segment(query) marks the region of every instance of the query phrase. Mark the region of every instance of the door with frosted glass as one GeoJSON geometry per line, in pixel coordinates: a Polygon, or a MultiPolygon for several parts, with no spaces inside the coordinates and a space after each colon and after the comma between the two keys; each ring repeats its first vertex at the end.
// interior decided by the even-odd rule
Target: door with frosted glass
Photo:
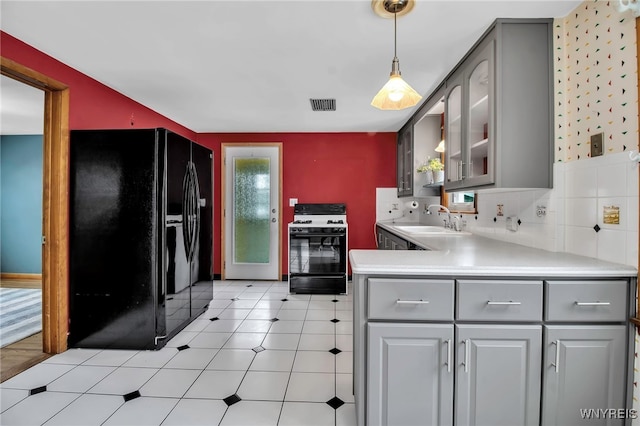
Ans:
{"type": "Polygon", "coordinates": [[[225,178],[224,211],[224,249],[223,270],[225,279],[256,279],[275,280],[280,278],[280,146],[230,145],[224,146],[224,174],[225,178]]]}

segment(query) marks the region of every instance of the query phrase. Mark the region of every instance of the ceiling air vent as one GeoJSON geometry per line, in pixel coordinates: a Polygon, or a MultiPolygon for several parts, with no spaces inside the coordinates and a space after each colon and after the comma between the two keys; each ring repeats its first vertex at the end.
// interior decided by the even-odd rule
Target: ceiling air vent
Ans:
{"type": "Polygon", "coordinates": [[[311,106],[313,111],[336,111],[336,99],[310,99],[311,106]]]}

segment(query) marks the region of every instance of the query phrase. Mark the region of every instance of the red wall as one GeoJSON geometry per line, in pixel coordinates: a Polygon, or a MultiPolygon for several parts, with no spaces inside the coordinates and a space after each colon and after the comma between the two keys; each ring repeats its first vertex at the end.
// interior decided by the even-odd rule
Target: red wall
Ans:
{"type": "MultiPolygon", "coordinates": [[[[293,219],[293,208],[288,206],[288,198],[296,198],[303,203],[330,202],[343,202],[347,204],[349,228],[349,248],[375,248],[374,232],[375,214],[375,187],[395,187],[395,133],[296,133],[198,134],[26,44],[10,35],[0,31],[0,44],[2,48],[2,56],[41,73],[69,86],[70,90],[70,129],[142,128],[165,127],[214,150],[215,163],[214,168],[214,205],[221,206],[221,189],[218,184],[221,180],[221,142],[283,142],[283,274],[289,273],[286,263],[286,224],[293,219]]],[[[221,215],[218,207],[214,215],[214,273],[221,273],[220,244],[221,215]]]]}
{"type": "Polygon", "coordinates": [[[0,31],[0,44],[2,48],[1,55],[33,70],[41,73],[68,86],[70,95],[70,112],[69,123],[70,129],[146,128],[164,127],[193,140],[196,136],[196,133],[93,79],[32,47],[4,32],[0,31]],[[133,126],[130,124],[133,116],[133,126]]]}
{"type": "MultiPolygon", "coordinates": [[[[221,160],[222,156],[221,143],[244,142],[281,142],[283,147],[283,185],[282,192],[283,234],[283,275],[288,273],[286,250],[287,224],[293,220],[293,207],[289,207],[288,198],[297,198],[299,203],[328,203],[341,202],[346,203],[349,229],[349,249],[371,249],[376,247],[374,232],[376,187],[395,187],[396,133],[248,133],[244,134],[199,134],[197,140],[201,144],[213,149],[215,161],[214,170],[214,204],[221,207],[221,160]]],[[[218,207],[214,212],[214,270],[220,273],[220,245],[221,213],[218,207]]]]}

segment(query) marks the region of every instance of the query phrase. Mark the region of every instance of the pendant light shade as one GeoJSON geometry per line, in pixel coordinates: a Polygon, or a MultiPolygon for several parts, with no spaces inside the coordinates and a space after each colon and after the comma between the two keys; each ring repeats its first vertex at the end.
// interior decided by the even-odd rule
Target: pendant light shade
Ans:
{"type": "Polygon", "coordinates": [[[402,79],[399,66],[399,62],[396,52],[397,43],[396,30],[396,23],[397,13],[402,11],[408,3],[398,0],[385,0],[383,3],[385,11],[392,13],[394,18],[394,57],[392,63],[392,69],[389,79],[372,100],[371,105],[382,110],[400,110],[414,106],[423,98],[411,86],[402,79]]]}

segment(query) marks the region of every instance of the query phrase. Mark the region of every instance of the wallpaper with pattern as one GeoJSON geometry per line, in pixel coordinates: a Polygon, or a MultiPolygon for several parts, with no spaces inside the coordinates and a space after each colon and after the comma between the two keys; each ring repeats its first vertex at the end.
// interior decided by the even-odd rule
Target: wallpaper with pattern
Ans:
{"type": "Polygon", "coordinates": [[[554,23],[555,117],[555,161],[574,161],[590,157],[590,135],[604,132],[604,154],[638,149],[638,104],[635,18],[631,12],[620,12],[617,8],[618,1],[586,1],[564,18],[556,19],[554,23]]]}

